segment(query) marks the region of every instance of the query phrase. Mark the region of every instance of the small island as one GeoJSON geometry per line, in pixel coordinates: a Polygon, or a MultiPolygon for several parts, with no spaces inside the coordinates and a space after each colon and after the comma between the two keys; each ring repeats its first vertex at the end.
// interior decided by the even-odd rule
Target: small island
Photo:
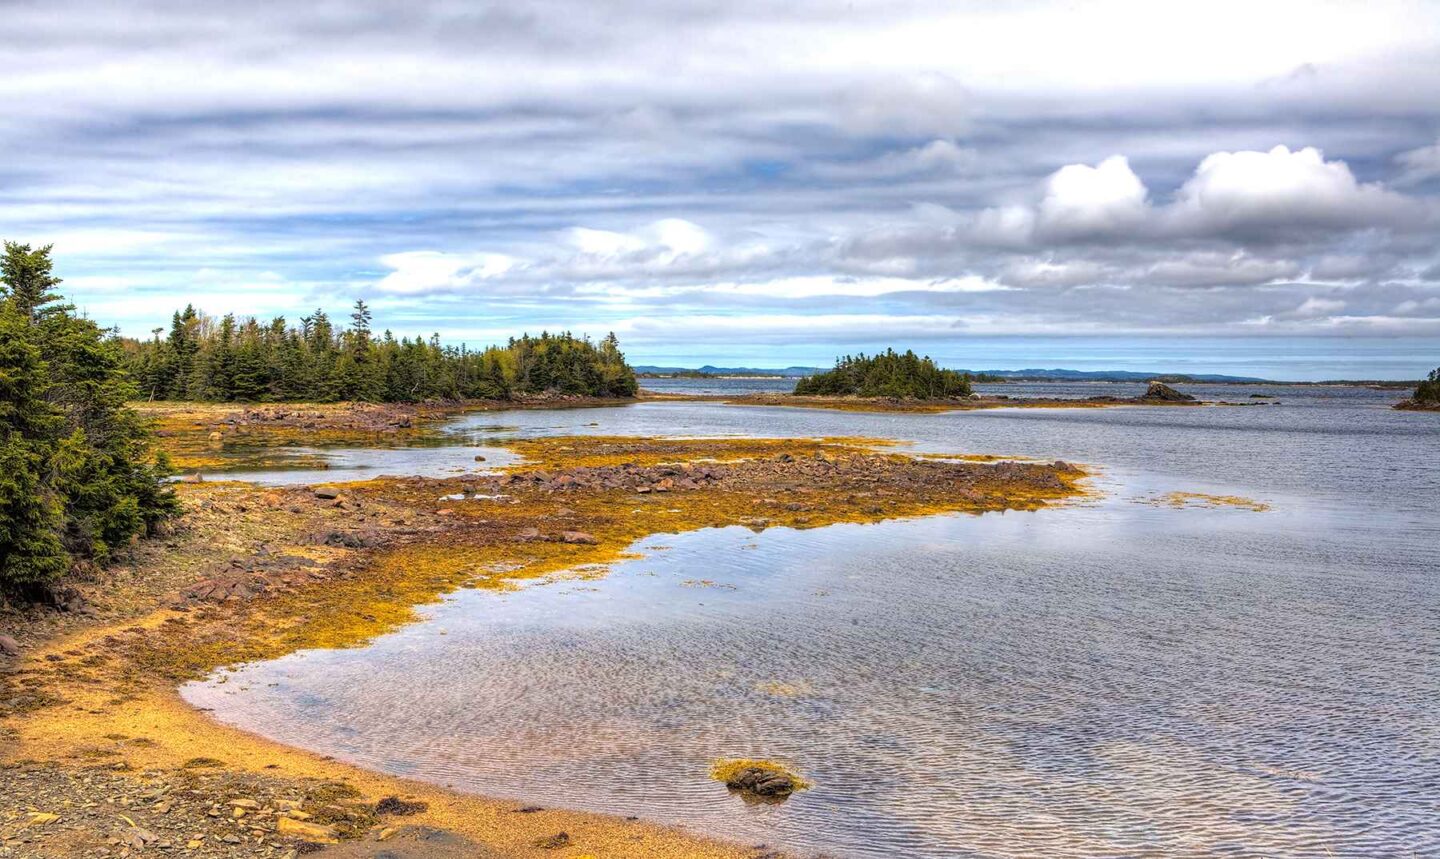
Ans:
{"type": "Polygon", "coordinates": [[[1440,411],[1440,367],[1429,373],[1426,379],[1420,382],[1411,397],[1396,404],[1394,409],[1416,411],[1440,411]]]}
{"type": "Polygon", "coordinates": [[[845,396],[927,401],[968,398],[972,393],[970,375],[941,368],[929,357],[921,357],[909,350],[902,354],[888,348],[884,353],[871,356],[862,354],[838,359],[833,369],[801,379],[793,391],[798,396],[845,396]]]}

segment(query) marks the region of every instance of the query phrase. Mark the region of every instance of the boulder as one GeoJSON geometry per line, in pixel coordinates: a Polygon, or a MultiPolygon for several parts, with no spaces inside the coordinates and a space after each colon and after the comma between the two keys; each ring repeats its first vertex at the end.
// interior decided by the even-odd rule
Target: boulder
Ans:
{"type": "Polygon", "coordinates": [[[597,544],[598,540],[592,535],[586,532],[574,531],[564,531],[561,536],[562,542],[569,544],[585,544],[590,545],[597,544]]]}
{"type": "Polygon", "coordinates": [[[314,489],[314,495],[317,499],[326,500],[331,500],[338,499],[341,494],[339,489],[334,487],[322,486],[314,489]]]}
{"type": "Polygon", "coordinates": [[[20,645],[14,638],[8,635],[0,634],[0,654],[9,657],[15,657],[19,655],[20,651],[20,645]]]}
{"type": "Polygon", "coordinates": [[[336,831],[333,827],[301,821],[288,817],[281,817],[276,820],[276,833],[283,837],[292,837],[315,843],[338,843],[339,839],[336,831]]]}
{"type": "Polygon", "coordinates": [[[1145,393],[1140,399],[1148,401],[1171,402],[1195,402],[1197,398],[1181,392],[1159,381],[1151,381],[1145,393]]]}
{"type": "Polygon", "coordinates": [[[735,772],[725,782],[728,788],[762,797],[785,797],[795,792],[800,787],[795,777],[785,771],[758,767],[746,767],[735,772]]]}

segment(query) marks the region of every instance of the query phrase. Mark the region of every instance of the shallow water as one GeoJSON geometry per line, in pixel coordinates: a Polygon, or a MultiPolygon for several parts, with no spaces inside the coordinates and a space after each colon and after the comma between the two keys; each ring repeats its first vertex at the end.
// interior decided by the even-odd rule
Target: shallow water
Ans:
{"type": "Polygon", "coordinates": [[[944,517],[803,531],[719,529],[645,539],[642,559],[618,565],[608,577],[562,579],[509,593],[463,592],[425,611],[427,620],[353,651],[310,651],[242,669],[225,684],[192,684],[184,694],[225,721],[350,761],[489,795],[647,817],[721,836],[844,857],[1236,855],[1241,856],[1440,855],[1440,581],[1436,563],[1440,420],[1385,409],[1394,395],[1338,388],[1268,407],[1217,409],[1010,410],[930,415],[881,415],[691,404],[645,404],[618,409],[474,415],[455,424],[456,438],[556,432],[887,436],[912,442],[915,449],[1059,457],[1100,466],[1101,500],[1031,513],[944,517]],[[816,784],[782,805],[748,806],[705,775],[716,756],[785,757],[816,784]],[[1268,512],[1155,504],[1174,490],[1246,496],[1272,505],[1268,512]]]}

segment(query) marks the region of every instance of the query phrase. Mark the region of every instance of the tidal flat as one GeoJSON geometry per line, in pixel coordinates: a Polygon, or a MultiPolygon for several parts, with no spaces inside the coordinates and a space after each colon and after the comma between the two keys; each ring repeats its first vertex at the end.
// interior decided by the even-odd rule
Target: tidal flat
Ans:
{"type": "Polygon", "coordinates": [[[205,855],[282,855],[302,839],[276,831],[290,803],[352,850],[466,850],[455,855],[538,855],[543,841],[572,856],[790,856],[1423,855],[1440,845],[1424,794],[1436,775],[1429,740],[1437,701],[1433,500],[1440,478],[1420,454],[1437,441],[1435,423],[1359,393],[1291,398],[1277,409],[1006,409],[943,414],[863,414],[686,402],[445,416],[422,444],[315,443],[302,463],[255,462],[244,441],[222,442],[202,482],[181,485],[189,513],[169,543],[140,548],[133,570],[86,588],[92,617],[60,617],[32,630],[5,682],[5,795],[17,797],[2,834],[33,856],[78,855],[140,830],[205,855]],[[717,759],[780,759],[811,785],[782,802],[747,802],[710,777],[717,759]],[[62,793],[96,803],[58,807],[62,793]],[[31,825],[30,811],[60,817],[31,825]]]}

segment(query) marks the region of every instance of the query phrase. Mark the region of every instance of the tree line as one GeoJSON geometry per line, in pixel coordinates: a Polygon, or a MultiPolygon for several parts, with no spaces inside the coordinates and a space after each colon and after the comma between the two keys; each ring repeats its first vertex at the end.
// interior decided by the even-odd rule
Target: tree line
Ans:
{"type": "Polygon", "coordinates": [[[438,336],[396,339],[389,330],[379,335],[372,333],[370,308],[362,300],[355,303],[349,327],[338,326],[320,309],[293,325],[281,316],[267,322],[230,315],[215,319],[189,306],[173,315],[168,333],[158,327],[150,340],[122,339],[127,365],[146,399],[222,401],[334,401],[345,400],[407,402],[440,399],[506,399],[519,395],[547,393],[631,398],[639,387],[613,333],[597,343],[565,333],[513,338],[505,345],[476,350],[440,344],[438,336]]]}
{"type": "Polygon", "coordinates": [[[1429,373],[1426,379],[1422,380],[1418,385],[1412,396],[1413,401],[1419,404],[1429,406],[1440,406],[1440,367],[1429,373]]]}
{"type": "Polygon", "coordinates": [[[796,385],[795,394],[829,396],[843,395],[921,400],[942,399],[970,396],[971,382],[969,375],[941,368],[928,357],[920,357],[910,350],[900,354],[888,348],[884,353],[868,356],[863,354],[838,358],[833,369],[801,379],[796,385]]]}
{"type": "Polygon", "coordinates": [[[127,372],[120,344],[94,322],[80,317],[56,293],[60,280],[53,275],[49,246],[37,249],[7,241],[0,264],[0,596],[39,597],[77,564],[106,562],[117,552],[179,512],[178,502],[164,481],[171,471],[162,454],[153,453],[149,427],[125,404],[139,393],[127,372]]]}

